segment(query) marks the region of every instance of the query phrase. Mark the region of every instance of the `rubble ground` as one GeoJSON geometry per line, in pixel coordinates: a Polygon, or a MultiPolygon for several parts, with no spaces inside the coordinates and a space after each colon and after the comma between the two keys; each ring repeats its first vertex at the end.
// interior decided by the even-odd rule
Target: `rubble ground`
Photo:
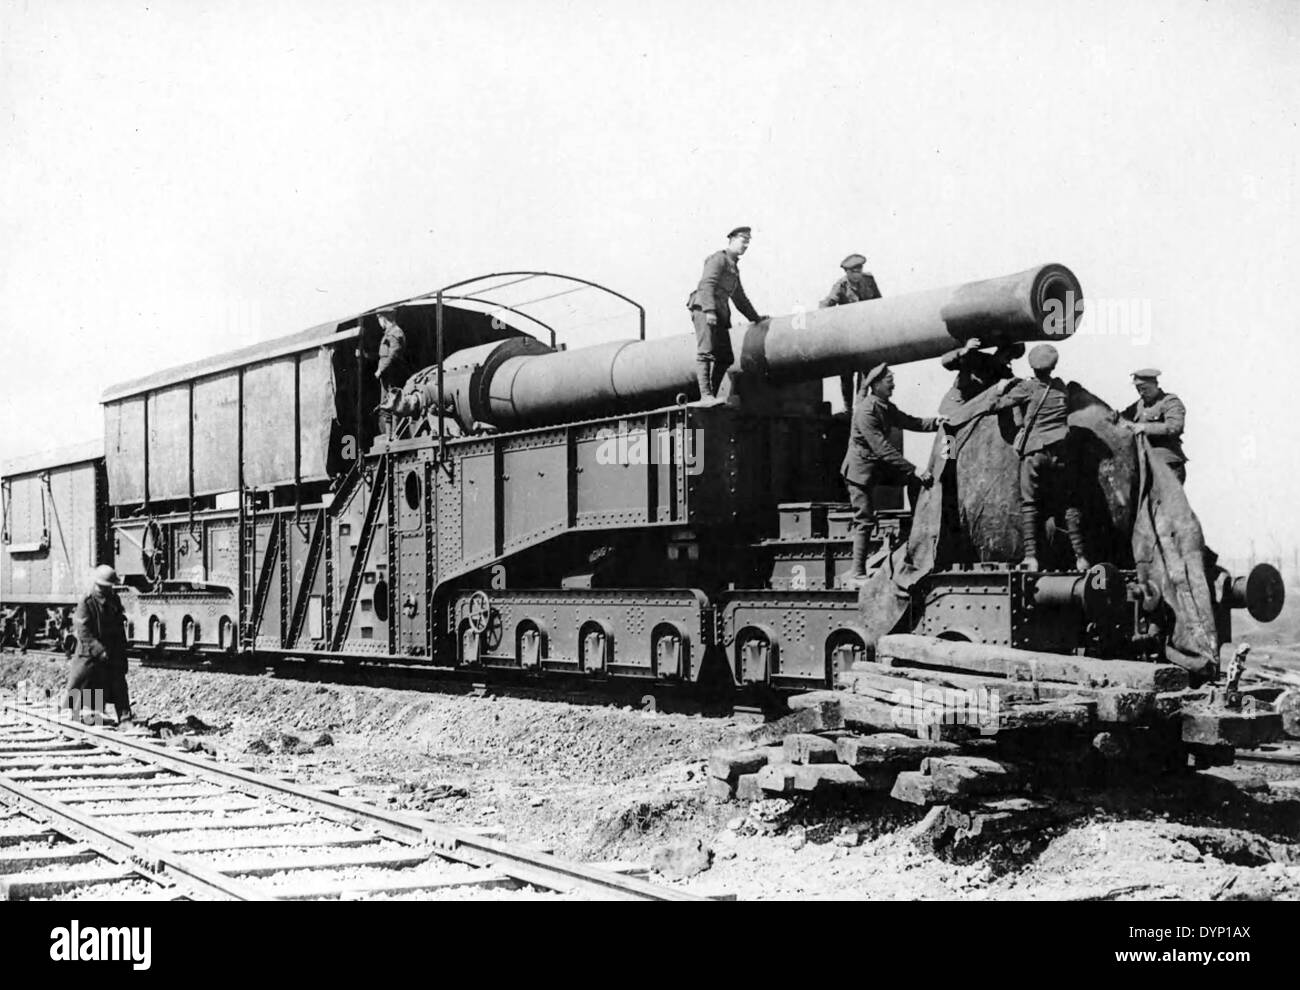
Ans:
{"type": "MultiPolygon", "coordinates": [[[[764,898],[939,899],[1089,899],[1300,898],[1300,791],[1268,785],[1300,776],[1296,766],[1244,764],[1190,776],[1175,784],[1070,795],[1080,812],[1070,820],[963,861],[949,862],[922,851],[914,840],[925,811],[878,795],[764,800],[749,804],[713,801],[705,795],[706,761],[739,727],[729,719],[530,698],[453,694],[284,680],[269,676],[133,668],[130,680],[137,718],[186,747],[207,749],[226,760],[461,827],[482,829],[578,860],[656,865],[654,877],[703,894],[764,898]]],[[[0,657],[0,688],[61,689],[67,666],[54,658],[7,653],[0,657]]]]}

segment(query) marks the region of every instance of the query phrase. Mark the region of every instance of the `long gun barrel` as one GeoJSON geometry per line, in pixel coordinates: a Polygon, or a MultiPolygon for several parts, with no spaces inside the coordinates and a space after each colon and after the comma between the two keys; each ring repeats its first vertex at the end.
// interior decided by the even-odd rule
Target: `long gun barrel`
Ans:
{"type": "MultiPolygon", "coordinates": [[[[736,370],[774,384],[808,381],[868,369],[881,362],[899,364],[937,357],[973,336],[988,344],[1064,338],[1073,332],[1082,311],[1082,292],[1076,276],[1062,265],[1048,264],[1009,276],[773,318],[731,329],[736,370]]],[[[529,338],[517,338],[458,351],[444,365],[444,395],[463,425],[490,424],[499,428],[521,428],[670,404],[678,394],[691,393],[696,381],[696,347],[692,334],[664,338],[612,342],[558,353],[529,338]]],[[[411,416],[437,405],[436,377],[422,372],[409,386],[396,410],[411,416]]]]}

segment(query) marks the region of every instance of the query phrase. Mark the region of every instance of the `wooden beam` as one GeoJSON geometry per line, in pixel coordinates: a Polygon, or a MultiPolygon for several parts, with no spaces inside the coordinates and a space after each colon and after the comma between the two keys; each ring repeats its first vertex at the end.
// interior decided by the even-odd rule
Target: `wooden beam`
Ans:
{"type": "Polygon", "coordinates": [[[26,879],[21,876],[0,876],[0,900],[25,900],[35,897],[53,897],[86,887],[115,883],[141,878],[137,871],[126,867],[120,867],[91,872],[80,872],[62,875],[50,875],[34,880],[26,879]]]}
{"type": "Polygon", "coordinates": [[[428,849],[388,854],[376,854],[350,858],[297,860],[253,860],[224,865],[218,868],[221,873],[230,876],[267,876],[279,873],[310,870],[345,869],[369,867],[396,869],[418,866],[430,860],[434,853],[428,849]]]}
{"type": "Polygon", "coordinates": [[[297,889],[290,893],[275,895],[278,900],[336,899],[371,895],[397,895],[409,893],[430,892],[460,888],[500,889],[519,889],[525,885],[514,878],[491,870],[480,870],[482,875],[468,876],[463,879],[450,879],[390,881],[320,886],[315,888],[297,889]]]}
{"type": "Polygon", "coordinates": [[[879,662],[891,666],[913,666],[943,668],[1021,680],[1059,681],[1098,687],[1116,686],[1151,691],[1177,691],[1188,687],[1188,671],[1173,664],[1085,658],[971,643],[950,641],[908,634],[893,634],[880,637],[876,651],[879,662]]]}

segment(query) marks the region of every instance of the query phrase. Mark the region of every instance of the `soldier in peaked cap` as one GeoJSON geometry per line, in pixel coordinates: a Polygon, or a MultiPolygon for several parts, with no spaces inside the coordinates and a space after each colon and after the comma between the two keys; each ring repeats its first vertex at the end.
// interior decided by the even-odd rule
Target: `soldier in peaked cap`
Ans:
{"type": "Polygon", "coordinates": [[[869,539],[874,523],[872,488],[877,485],[901,484],[906,486],[913,511],[922,487],[932,484],[932,476],[928,470],[918,471],[889,440],[891,429],[898,428],[918,432],[936,432],[944,417],[918,418],[901,411],[890,401],[895,387],[894,377],[887,364],[879,364],[863,376],[863,392],[853,409],[850,440],[841,469],[854,511],[852,563],[849,584],[859,584],[865,580],[865,564],[869,539]]]}
{"type": "MultiPolygon", "coordinates": [[[[872,274],[863,270],[867,260],[863,255],[855,253],[846,257],[840,264],[845,273],[832,286],[829,294],[820,301],[819,308],[843,305],[880,298],[881,294],[872,274]]],[[[855,386],[853,373],[840,376],[842,396],[847,411],[852,414],[855,398],[858,390],[855,386]]]]}
{"type": "Polygon", "coordinates": [[[114,568],[105,564],[96,568],[91,589],[78,604],[74,617],[77,654],[70,669],[64,699],[64,707],[77,708],[93,698],[96,714],[102,714],[102,703],[113,703],[119,725],[130,722],[132,715],[126,680],[127,666],[125,616],[116,588],[120,581],[114,568]],[[94,692],[103,692],[97,698],[94,692]]]}
{"type": "Polygon", "coordinates": [[[1029,351],[1027,358],[1035,377],[1025,380],[1007,380],[993,409],[1027,407],[1014,446],[1020,458],[1020,489],[1023,548],[1023,567],[1034,572],[1039,569],[1039,525],[1049,504],[1064,505],[1064,521],[1078,570],[1087,570],[1090,565],[1086,555],[1080,510],[1077,505],[1074,458],[1069,439],[1068,398],[1064,382],[1052,375],[1059,358],[1056,348],[1049,344],[1039,344],[1029,351]]]}
{"type": "Polygon", "coordinates": [[[732,301],[744,317],[754,323],[768,318],[758,314],[748,299],[740,280],[738,261],[748,248],[751,235],[751,227],[741,226],[729,231],[727,247],[712,254],[705,259],[699,284],[687,301],[697,340],[697,376],[702,402],[717,403],[717,390],[734,357],[730,336],[732,301]]]}
{"type": "Polygon", "coordinates": [[[1186,474],[1185,463],[1187,459],[1181,445],[1181,439],[1185,426],[1186,411],[1183,403],[1176,395],[1162,391],[1158,385],[1159,369],[1145,368],[1132,372],[1132,380],[1140,399],[1122,411],[1121,419],[1133,433],[1146,435],[1154,456],[1168,465],[1181,483],[1185,483],[1186,474]]]}

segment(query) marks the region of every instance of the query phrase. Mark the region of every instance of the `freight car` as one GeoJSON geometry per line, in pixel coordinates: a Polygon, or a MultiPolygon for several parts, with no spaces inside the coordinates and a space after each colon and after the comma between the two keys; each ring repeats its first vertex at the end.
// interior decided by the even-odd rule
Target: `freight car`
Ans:
{"type": "Polygon", "coordinates": [[[838,471],[848,427],[821,399],[821,379],[852,369],[930,359],[974,335],[988,343],[1068,337],[1082,310],[1082,291],[1068,268],[1047,265],[1003,278],[771,319],[732,330],[735,359],[720,406],[694,403],[694,341],[688,334],[645,340],[644,310],[625,297],[583,280],[529,271],[486,276],[290,336],[111,388],[104,394],[107,554],[124,580],[130,637],[138,650],[396,660],[457,668],[693,682],[708,670],[733,682],[796,689],[835,685],[837,675],[869,660],[878,636],[897,630],[1033,650],[1177,662],[1211,678],[1237,606],[1266,621],[1281,607],[1280,577],[1266,568],[1236,580],[1216,567],[1183,496],[1149,468],[1139,441],[1114,426],[1114,413],[1077,388],[1072,424],[1090,443],[1091,542],[1101,563],[1086,573],[1018,571],[1013,466],[1004,417],[970,414],[936,445],[932,463],[941,482],[922,497],[914,525],[898,490],[882,491],[871,582],[862,592],[842,586],[849,562],[848,515],[838,471]],[[574,328],[543,323],[528,304],[581,291],[620,304],[639,325],[641,337],[568,350],[556,337],[574,328]],[[376,377],[383,310],[404,332],[412,374],[386,423],[376,377]],[[1168,566],[1174,551],[1193,575],[1168,566]],[[520,328],[547,330],[549,343],[520,328]]]}
{"type": "Polygon", "coordinates": [[[107,554],[107,487],[101,441],[96,441],[80,446],[45,452],[7,462],[0,475],[0,642],[23,649],[36,643],[56,645],[70,652],[76,647],[70,619],[89,572],[107,554]]]}

